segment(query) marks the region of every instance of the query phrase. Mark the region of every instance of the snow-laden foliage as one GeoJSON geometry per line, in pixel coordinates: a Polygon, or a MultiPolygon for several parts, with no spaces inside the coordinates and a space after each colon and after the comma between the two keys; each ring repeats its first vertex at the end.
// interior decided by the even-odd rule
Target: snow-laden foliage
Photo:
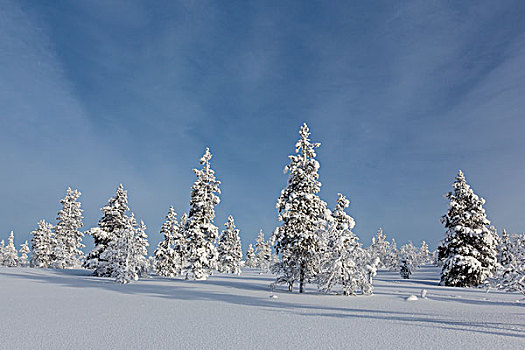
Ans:
{"type": "Polygon", "coordinates": [[[81,194],[78,190],[73,190],[68,187],[66,196],[60,201],[63,207],[58,213],[57,218],[57,223],[54,229],[54,235],[56,244],[54,252],[55,256],[52,267],[61,269],[78,267],[79,263],[79,256],[84,255],[81,250],[84,246],[81,242],[84,234],[78,230],[83,226],[82,219],[82,214],[81,203],[77,201],[81,194]]]}
{"type": "Polygon", "coordinates": [[[132,217],[128,217],[125,222],[123,227],[113,232],[113,239],[109,242],[104,250],[100,255],[100,260],[105,261],[108,277],[113,277],[119,283],[128,283],[139,278],[141,269],[144,267],[143,262],[145,253],[141,241],[142,239],[140,230],[135,227],[136,223],[132,217]]]}
{"type": "Polygon", "coordinates": [[[148,256],[146,260],[147,262],[146,268],[147,270],[146,274],[149,275],[153,274],[155,271],[155,263],[156,261],[154,256],[148,256]]]}
{"type": "Polygon", "coordinates": [[[420,257],[420,253],[419,249],[414,246],[412,242],[408,242],[410,243],[405,244],[401,247],[399,251],[399,255],[400,259],[398,263],[399,265],[399,272],[403,278],[409,278],[410,274],[419,268],[420,257]]]}
{"type": "Polygon", "coordinates": [[[515,254],[517,245],[511,239],[505,230],[503,230],[498,247],[497,259],[499,264],[504,268],[510,265],[515,265],[516,261],[516,257],[515,254]]]}
{"type": "Polygon", "coordinates": [[[490,280],[490,285],[500,289],[512,292],[519,292],[525,295],[525,234],[517,234],[509,236],[505,230],[502,235],[498,256],[500,263],[497,276],[495,278],[490,280]]]}
{"type": "Polygon", "coordinates": [[[22,267],[26,267],[29,266],[28,254],[30,253],[29,245],[27,241],[25,241],[21,246],[19,252],[20,256],[18,261],[18,265],[22,267]]]}
{"type": "MultiPolygon", "coordinates": [[[[149,245],[146,232],[146,226],[142,220],[141,220],[138,226],[139,227],[135,227],[135,234],[133,243],[135,247],[134,249],[136,258],[136,262],[135,263],[137,275],[140,277],[146,276],[148,272],[147,249],[149,245]]],[[[132,213],[131,217],[132,223],[134,219],[134,216],[132,213]]]]}
{"type": "Polygon", "coordinates": [[[115,233],[125,228],[129,223],[129,218],[126,213],[129,209],[128,205],[127,193],[124,189],[121,183],[116,192],[115,196],[109,199],[107,205],[102,208],[104,215],[100,220],[97,228],[90,229],[87,233],[93,236],[95,246],[93,250],[89,253],[84,262],[84,267],[90,269],[94,269],[94,274],[98,276],[111,276],[113,272],[104,259],[100,257],[108,245],[115,237],[115,233]]]}
{"type": "Polygon", "coordinates": [[[194,169],[197,179],[191,189],[190,209],[187,223],[185,228],[187,243],[187,261],[188,267],[194,279],[199,280],[205,280],[217,266],[217,261],[218,253],[215,244],[218,237],[218,229],[213,223],[215,216],[215,212],[214,207],[219,204],[220,200],[217,194],[220,194],[220,181],[216,180],[214,173],[210,166],[210,162],[212,155],[207,147],[204,154],[199,163],[204,167],[201,169],[194,169]]]}
{"type": "Polygon", "coordinates": [[[0,243],[0,266],[3,266],[3,256],[5,248],[5,244],[4,240],[1,240],[0,243]]]}
{"type": "Polygon", "coordinates": [[[386,236],[383,232],[382,228],[379,228],[376,236],[372,238],[372,244],[369,248],[369,254],[372,259],[379,258],[379,263],[378,268],[388,268],[387,263],[387,253],[389,249],[389,243],[386,238],[386,236]]]}
{"type": "Polygon", "coordinates": [[[487,218],[483,207],[485,200],[477,196],[467,183],[464,175],[460,170],[453,185],[453,192],[449,192],[446,197],[450,201],[448,211],[441,220],[447,230],[444,239],[438,249],[439,259],[443,262],[441,280],[441,285],[462,287],[477,286],[484,282],[486,278],[491,276],[496,268],[497,260],[497,235],[494,228],[489,227],[490,222],[487,218]]]}
{"type": "Polygon", "coordinates": [[[177,215],[172,205],[170,207],[166,219],[161,228],[160,232],[163,236],[163,240],[159,242],[158,246],[154,253],[155,257],[155,269],[158,276],[173,277],[181,274],[182,267],[181,264],[181,257],[176,254],[173,248],[174,240],[180,229],[177,220],[177,215]]]}
{"type": "Polygon", "coordinates": [[[272,251],[271,244],[265,240],[263,231],[261,229],[256,240],[255,251],[256,267],[260,269],[264,273],[270,272],[269,271],[272,260],[272,251]]]}
{"type": "Polygon", "coordinates": [[[175,255],[176,266],[176,270],[178,274],[182,275],[187,267],[187,249],[188,243],[185,230],[187,226],[188,216],[185,212],[180,218],[178,229],[172,239],[172,248],[175,255]]]}
{"type": "Polygon", "coordinates": [[[38,224],[38,228],[30,233],[33,235],[31,242],[31,248],[32,252],[30,262],[30,267],[45,268],[50,267],[53,261],[54,261],[55,241],[53,234],[53,226],[45,221],[46,220],[41,220],[38,224]]]}
{"type": "Polygon", "coordinates": [[[386,254],[385,254],[383,262],[385,268],[391,271],[397,271],[399,266],[399,259],[400,259],[396,241],[393,237],[387,248],[386,254]]]}
{"type": "Polygon", "coordinates": [[[366,267],[368,257],[360,246],[358,237],[353,234],[352,230],[355,225],[355,220],[344,211],[349,205],[349,200],[345,198],[342,194],[338,194],[338,198],[336,207],[332,214],[332,219],[326,236],[327,240],[323,257],[321,264],[321,270],[317,277],[319,289],[325,292],[329,292],[337,286],[341,288],[344,295],[355,295],[359,289],[363,294],[367,294],[371,292],[371,288],[370,281],[366,267]]]}
{"type": "Polygon", "coordinates": [[[377,270],[380,263],[380,261],[378,257],[376,257],[370,262],[365,266],[367,272],[368,284],[363,286],[363,287],[367,287],[363,289],[363,294],[367,294],[369,295],[373,293],[373,279],[377,274],[377,270]]]}
{"type": "Polygon", "coordinates": [[[1,266],[10,267],[14,267],[18,266],[18,259],[19,261],[18,253],[15,246],[14,241],[14,234],[12,230],[11,232],[7,244],[3,249],[2,259],[1,266]]]}
{"type": "Polygon", "coordinates": [[[432,262],[432,258],[428,245],[425,241],[422,241],[421,247],[419,248],[418,257],[418,265],[421,266],[432,262]]]}
{"type": "Polygon", "coordinates": [[[319,260],[323,246],[320,233],[325,228],[329,214],[326,208],[326,204],[317,194],[320,190],[321,184],[318,178],[319,163],[316,159],[315,148],[319,147],[320,143],[311,143],[309,137],[310,133],[307,125],[303,124],[299,132],[300,138],[296,144],[296,155],[289,155],[289,162],[284,171],[289,173],[287,185],[282,191],[276,206],[279,213],[278,219],[282,223],[275,232],[273,239],[276,253],[281,255],[282,259],[279,263],[272,266],[272,271],[278,275],[276,284],[287,284],[290,292],[293,288],[293,284],[298,280],[299,284],[299,292],[303,292],[305,283],[315,278],[319,270],[319,260]]]}
{"type": "Polygon", "coordinates": [[[242,254],[241,241],[239,235],[239,229],[235,228],[234,218],[230,215],[225,223],[225,227],[219,239],[218,246],[218,272],[233,273],[239,275],[241,272],[240,264],[241,266],[242,254]]]}
{"type": "Polygon", "coordinates": [[[249,244],[248,251],[247,250],[244,266],[245,266],[249,268],[254,268],[257,266],[257,262],[255,252],[252,244],[249,244]]]}

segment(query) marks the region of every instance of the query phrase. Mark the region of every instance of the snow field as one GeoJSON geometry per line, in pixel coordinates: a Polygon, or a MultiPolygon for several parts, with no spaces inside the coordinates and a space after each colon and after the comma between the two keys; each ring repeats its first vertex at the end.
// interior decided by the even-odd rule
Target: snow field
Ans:
{"type": "Polygon", "coordinates": [[[414,272],[411,279],[404,280],[395,272],[380,271],[374,281],[374,295],[353,297],[319,294],[315,285],[307,285],[305,294],[289,293],[284,285],[272,292],[269,286],[276,276],[248,269],[240,276],[216,274],[205,281],[196,281],[156,277],[147,278],[125,285],[115,283],[112,279],[92,276],[89,270],[62,270],[15,268],[0,268],[0,349],[7,349],[210,349],[255,349],[272,348],[339,349],[348,348],[415,349],[522,349],[525,344],[525,302],[520,294],[438,286],[439,272],[438,268],[426,266],[414,272]],[[427,299],[419,298],[423,289],[427,290],[427,299]],[[418,295],[418,300],[406,301],[410,295],[418,295]]]}

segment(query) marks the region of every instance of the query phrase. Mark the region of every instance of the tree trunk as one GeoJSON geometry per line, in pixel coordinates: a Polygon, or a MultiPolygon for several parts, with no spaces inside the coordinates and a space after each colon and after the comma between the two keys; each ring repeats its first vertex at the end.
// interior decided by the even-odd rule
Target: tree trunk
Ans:
{"type": "Polygon", "coordinates": [[[302,263],[301,262],[300,269],[300,280],[299,293],[303,293],[304,291],[304,267],[302,263]]]}

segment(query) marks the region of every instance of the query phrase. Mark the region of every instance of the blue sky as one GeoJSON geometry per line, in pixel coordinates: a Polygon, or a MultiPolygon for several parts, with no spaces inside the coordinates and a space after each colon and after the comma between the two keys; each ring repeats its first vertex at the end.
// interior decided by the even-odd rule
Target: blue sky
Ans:
{"type": "Polygon", "coordinates": [[[448,209],[443,194],[450,190],[456,171],[461,168],[475,191],[487,200],[486,210],[495,227],[515,232],[525,232],[525,116],[525,3],[521,1],[454,2],[450,1],[311,1],[214,1],[0,1],[0,238],[6,238],[12,229],[19,245],[42,217],[54,223],[59,204],[68,186],[81,190],[86,229],[96,225],[102,207],[121,182],[128,190],[131,210],[148,225],[152,247],[160,240],[159,228],[170,205],[180,214],[188,210],[189,189],[194,180],[193,170],[207,145],[214,155],[212,166],[222,183],[222,202],[217,208],[216,224],[222,229],[228,215],[233,213],[246,247],[261,227],[268,236],[276,225],[275,202],[287,179],[282,170],[293,150],[300,124],[307,122],[312,132],[312,140],[323,143],[318,152],[323,199],[333,208],[339,191],[352,200],[349,212],[357,222],[355,230],[366,246],[379,227],[399,242],[427,240],[433,249],[445,232],[438,219],[448,209]]]}

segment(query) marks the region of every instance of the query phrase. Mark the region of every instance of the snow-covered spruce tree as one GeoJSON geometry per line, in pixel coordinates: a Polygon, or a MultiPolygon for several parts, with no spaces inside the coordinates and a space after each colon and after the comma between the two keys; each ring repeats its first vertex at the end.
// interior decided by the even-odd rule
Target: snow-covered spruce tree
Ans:
{"type": "Polygon", "coordinates": [[[444,239],[438,249],[438,258],[443,262],[440,284],[448,286],[465,287],[477,287],[493,274],[497,263],[497,235],[494,228],[489,227],[490,222],[487,218],[483,207],[485,200],[477,196],[467,183],[463,174],[460,169],[453,185],[454,191],[448,193],[446,197],[450,200],[448,212],[440,219],[447,230],[444,239]]]}
{"type": "MultiPolygon", "coordinates": [[[[146,276],[148,272],[147,249],[149,245],[146,232],[146,226],[141,219],[139,226],[135,228],[134,244],[135,248],[134,256],[136,257],[136,271],[138,276],[141,277],[146,276]]],[[[132,220],[134,220],[134,214],[131,215],[132,220]]]]}
{"type": "Polygon", "coordinates": [[[370,256],[373,261],[377,256],[380,262],[379,263],[378,268],[386,268],[386,258],[388,250],[389,243],[386,238],[386,236],[383,232],[382,228],[379,228],[378,232],[377,232],[375,237],[372,238],[372,244],[369,248],[370,256]]]}
{"type": "Polygon", "coordinates": [[[219,272],[232,273],[239,275],[241,271],[240,267],[242,258],[242,254],[241,241],[239,235],[239,229],[235,228],[234,218],[230,214],[225,225],[226,228],[219,238],[218,249],[218,268],[219,272]]]}
{"type": "Polygon", "coordinates": [[[272,251],[271,244],[264,239],[264,234],[261,228],[257,238],[255,246],[255,251],[256,267],[260,269],[262,273],[268,273],[269,271],[272,259],[272,251]]]}
{"type": "Polygon", "coordinates": [[[179,226],[172,241],[173,245],[172,244],[173,249],[176,259],[176,269],[178,275],[183,275],[184,271],[188,267],[187,258],[187,254],[188,248],[186,231],[188,219],[188,216],[185,212],[180,218],[179,226]]]}
{"type": "Polygon", "coordinates": [[[384,262],[385,268],[386,268],[391,271],[397,271],[398,269],[399,256],[399,252],[397,248],[397,244],[395,239],[393,237],[390,243],[387,248],[387,251],[384,258],[384,262]]]}
{"type": "Polygon", "coordinates": [[[215,179],[214,171],[210,168],[210,162],[212,155],[207,147],[204,154],[199,163],[204,167],[201,169],[194,169],[197,179],[191,189],[190,209],[187,223],[185,228],[187,243],[187,255],[186,255],[189,271],[195,280],[205,280],[217,266],[217,261],[218,253],[215,244],[218,237],[218,229],[213,223],[215,216],[215,212],[214,207],[219,204],[220,200],[217,194],[220,194],[219,184],[221,183],[215,179]]]}
{"type": "Polygon", "coordinates": [[[157,248],[154,253],[155,255],[155,270],[159,276],[174,277],[180,274],[181,268],[180,263],[175,254],[173,247],[173,241],[179,230],[179,225],[177,221],[177,215],[172,205],[170,207],[166,219],[166,220],[162,226],[160,233],[162,234],[164,239],[159,243],[157,248]]]}
{"type": "Polygon", "coordinates": [[[496,277],[490,279],[490,285],[503,290],[511,292],[519,292],[525,295],[525,234],[508,236],[505,230],[502,235],[498,257],[500,264],[496,277]],[[505,248],[501,247],[505,244],[505,248]]]}
{"type": "Polygon", "coordinates": [[[20,256],[18,265],[22,267],[25,267],[29,266],[28,254],[30,253],[29,245],[27,241],[25,241],[21,246],[19,250],[20,256]]]}
{"type": "Polygon", "coordinates": [[[424,241],[423,240],[420,249],[419,247],[418,260],[418,264],[419,266],[427,264],[431,262],[431,256],[427,243],[424,241]]]}
{"type": "Polygon", "coordinates": [[[3,266],[3,258],[4,254],[5,244],[4,240],[1,240],[0,243],[0,266],[3,266]]]}
{"type": "Polygon", "coordinates": [[[273,266],[272,271],[278,275],[275,284],[287,284],[290,291],[292,291],[294,282],[299,281],[299,292],[303,293],[305,283],[315,278],[319,269],[319,260],[322,250],[322,241],[319,233],[325,228],[329,214],[325,203],[317,194],[320,190],[321,184],[318,178],[319,163],[316,159],[315,148],[319,147],[320,143],[311,143],[309,137],[310,133],[307,125],[303,124],[299,132],[300,138],[296,144],[296,155],[289,155],[290,162],[285,168],[285,172],[289,173],[287,185],[282,191],[276,206],[279,213],[278,219],[282,224],[275,233],[274,241],[276,253],[282,256],[281,262],[273,266]]]}
{"type": "Polygon", "coordinates": [[[11,232],[7,244],[3,251],[3,261],[2,265],[6,267],[14,267],[18,266],[18,259],[19,261],[18,253],[14,244],[14,234],[12,230],[11,232]]]}
{"type": "Polygon", "coordinates": [[[371,291],[371,286],[369,286],[369,279],[367,275],[365,253],[360,246],[358,237],[353,234],[352,230],[355,225],[355,220],[344,211],[349,205],[349,200],[345,198],[342,194],[338,194],[338,198],[336,207],[332,214],[332,218],[327,237],[328,241],[326,245],[326,250],[321,263],[321,271],[317,277],[319,289],[325,292],[329,292],[337,285],[341,286],[344,295],[355,295],[357,290],[361,290],[364,295],[371,291]]]}
{"type": "Polygon", "coordinates": [[[55,242],[53,234],[53,226],[45,221],[46,220],[41,220],[38,224],[38,228],[30,233],[33,235],[31,240],[31,248],[32,252],[30,262],[31,267],[41,268],[45,268],[50,267],[54,260],[55,242]]]}
{"type": "Polygon", "coordinates": [[[398,261],[401,276],[405,278],[409,278],[409,275],[414,271],[419,268],[419,250],[414,246],[412,242],[409,242],[401,247],[399,251],[400,260],[398,261]],[[408,270],[408,275],[406,274],[408,270]]]}
{"type": "Polygon", "coordinates": [[[104,215],[99,222],[98,227],[91,229],[87,233],[93,236],[95,247],[87,256],[84,262],[84,268],[93,269],[96,276],[112,276],[112,271],[107,266],[107,262],[99,257],[114,237],[116,232],[126,227],[128,223],[129,218],[126,213],[129,209],[128,205],[127,193],[124,189],[121,183],[116,192],[115,196],[109,199],[107,205],[102,208],[104,215]]]}
{"type": "Polygon", "coordinates": [[[82,219],[82,214],[81,203],[77,201],[81,194],[78,190],[73,190],[68,187],[66,196],[60,202],[63,207],[58,213],[57,218],[57,224],[54,228],[55,246],[55,257],[52,266],[55,268],[61,269],[77,267],[79,264],[79,256],[84,255],[81,250],[84,246],[81,241],[84,234],[78,230],[83,226],[82,219]]]}
{"type": "Polygon", "coordinates": [[[139,234],[132,217],[127,217],[123,227],[117,229],[114,233],[113,238],[107,245],[104,250],[100,255],[100,260],[105,262],[108,276],[116,279],[116,282],[125,284],[138,279],[142,261],[143,253],[137,244],[139,234]]]}
{"type": "Polygon", "coordinates": [[[249,244],[245,259],[244,266],[250,268],[254,268],[257,266],[257,262],[256,258],[255,251],[252,244],[249,244]]]}
{"type": "Polygon", "coordinates": [[[504,229],[499,243],[498,248],[497,260],[501,267],[505,268],[510,265],[515,265],[516,261],[515,253],[515,248],[514,243],[510,238],[505,229],[504,229]]]}

